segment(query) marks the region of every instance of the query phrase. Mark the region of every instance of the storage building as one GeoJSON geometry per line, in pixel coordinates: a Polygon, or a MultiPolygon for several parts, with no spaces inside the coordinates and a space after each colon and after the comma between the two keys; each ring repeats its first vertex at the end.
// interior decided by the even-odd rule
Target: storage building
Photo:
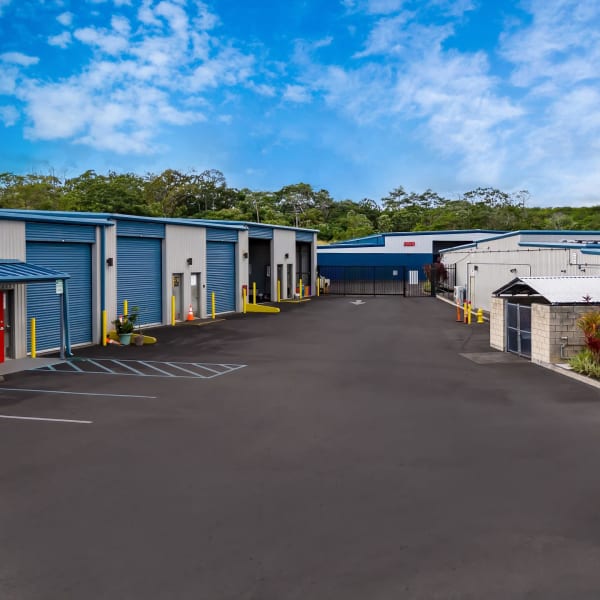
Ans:
{"type": "MultiPolygon", "coordinates": [[[[103,313],[111,322],[124,312],[124,304],[139,308],[139,323],[143,326],[165,324],[186,319],[190,305],[195,317],[210,316],[214,293],[216,314],[242,311],[242,289],[250,283],[250,251],[256,251],[257,270],[270,275],[271,264],[275,264],[284,286],[282,297],[292,297],[295,283],[307,267],[307,279],[315,281],[316,231],[274,227],[262,223],[255,231],[252,224],[199,220],[169,219],[108,214],[12,210],[2,209],[0,213],[0,321],[4,322],[0,342],[5,358],[21,358],[31,352],[31,319],[35,317],[37,350],[41,352],[57,349],[61,344],[61,331],[65,331],[66,347],[101,342],[103,313]],[[251,230],[255,239],[266,240],[260,248],[249,243],[251,230]],[[61,314],[66,321],[67,329],[60,329],[61,314]],[[263,247],[269,249],[265,254],[258,251],[263,247]]],[[[271,278],[268,294],[263,290],[263,297],[273,296],[277,288],[277,278],[271,278]]]]}
{"type": "Polygon", "coordinates": [[[593,275],[600,275],[600,231],[532,231],[517,231],[476,241],[470,244],[444,251],[442,255],[442,261],[447,269],[455,272],[455,284],[464,290],[465,298],[470,301],[474,307],[490,311],[492,292],[516,277],[549,277],[593,275]]]}

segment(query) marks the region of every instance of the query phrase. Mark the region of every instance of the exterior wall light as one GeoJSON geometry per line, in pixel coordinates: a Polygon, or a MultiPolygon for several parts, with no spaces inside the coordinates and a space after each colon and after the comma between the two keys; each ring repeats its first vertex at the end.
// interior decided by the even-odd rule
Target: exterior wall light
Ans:
{"type": "Polygon", "coordinates": [[[187,258],[187,265],[191,265],[190,266],[193,264],[193,260],[190,256],[190,258],[187,258]]]}
{"type": "Polygon", "coordinates": [[[114,261],[112,257],[110,257],[106,259],[106,265],[110,267],[112,267],[114,263],[114,261]]]}
{"type": "Polygon", "coordinates": [[[249,255],[248,252],[243,252],[243,258],[247,259],[249,255]]]}

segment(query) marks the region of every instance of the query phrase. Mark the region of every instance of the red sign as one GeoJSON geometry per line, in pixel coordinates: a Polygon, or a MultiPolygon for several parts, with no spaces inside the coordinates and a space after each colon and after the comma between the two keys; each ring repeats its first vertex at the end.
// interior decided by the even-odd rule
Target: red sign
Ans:
{"type": "Polygon", "coordinates": [[[402,244],[406,247],[411,247],[415,246],[415,242],[413,241],[404,241],[404,244],[402,244]]]}

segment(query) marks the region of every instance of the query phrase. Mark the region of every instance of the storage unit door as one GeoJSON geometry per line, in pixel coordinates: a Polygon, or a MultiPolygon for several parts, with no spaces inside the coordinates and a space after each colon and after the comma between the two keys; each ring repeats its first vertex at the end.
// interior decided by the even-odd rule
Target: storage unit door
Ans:
{"type": "Polygon", "coordinates": [[[235,264],[235,244],[224,242],[207,242],[207,306],[210,312],[212,309],[212,292],[216,293],[216,313],[232,312],[236,310],[236,306],[235,283],[236,279],[235,264]]]}
{"type": "MultiPolygon", "coordinates": [[[[71,276],[67,281],[69,305],[69,325],[72,345],[92,342],[92,289],[91,244],[81,243],[27,242],[27,262],[67,273],[71,276]]],[[[38,351],[60,347],[60,296],[56,294],[56,283],[32,283],[27,285],[28,348],[30,352],[30,318],[36,318],[36,339],[38,351]]]]}
{"type": "Polygon", "coordinates": [[[136,305],[139,309],[138,323],[142,325],[162,323],[162,240],[155,238],[127,237],[117,237],[117,311],[120,315],[123,311],[123,301],[128,300],[129,313],[136,305]]]}

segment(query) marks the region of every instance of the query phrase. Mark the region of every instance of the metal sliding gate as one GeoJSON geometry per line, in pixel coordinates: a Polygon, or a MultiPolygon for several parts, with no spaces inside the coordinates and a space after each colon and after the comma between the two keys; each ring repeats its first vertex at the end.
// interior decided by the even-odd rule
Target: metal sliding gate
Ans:
{"type": "Polygon", "coordinates": [[[330,281],[327,288],[329,294],[342,295],[393,295],[409,297],[422,297],[435,296],[440,289],[444,289],[445,281],[443,268],[438,264],[428,264],[420,267],[394,266],[319,266],[320,276],[330,281]]]}
{"type": "Polygon", "coordinates": [[[531,306],[522,304],[507,303],[506,331],[507,335],[507,351],[524,357],[531,358],[531,306]]]}

